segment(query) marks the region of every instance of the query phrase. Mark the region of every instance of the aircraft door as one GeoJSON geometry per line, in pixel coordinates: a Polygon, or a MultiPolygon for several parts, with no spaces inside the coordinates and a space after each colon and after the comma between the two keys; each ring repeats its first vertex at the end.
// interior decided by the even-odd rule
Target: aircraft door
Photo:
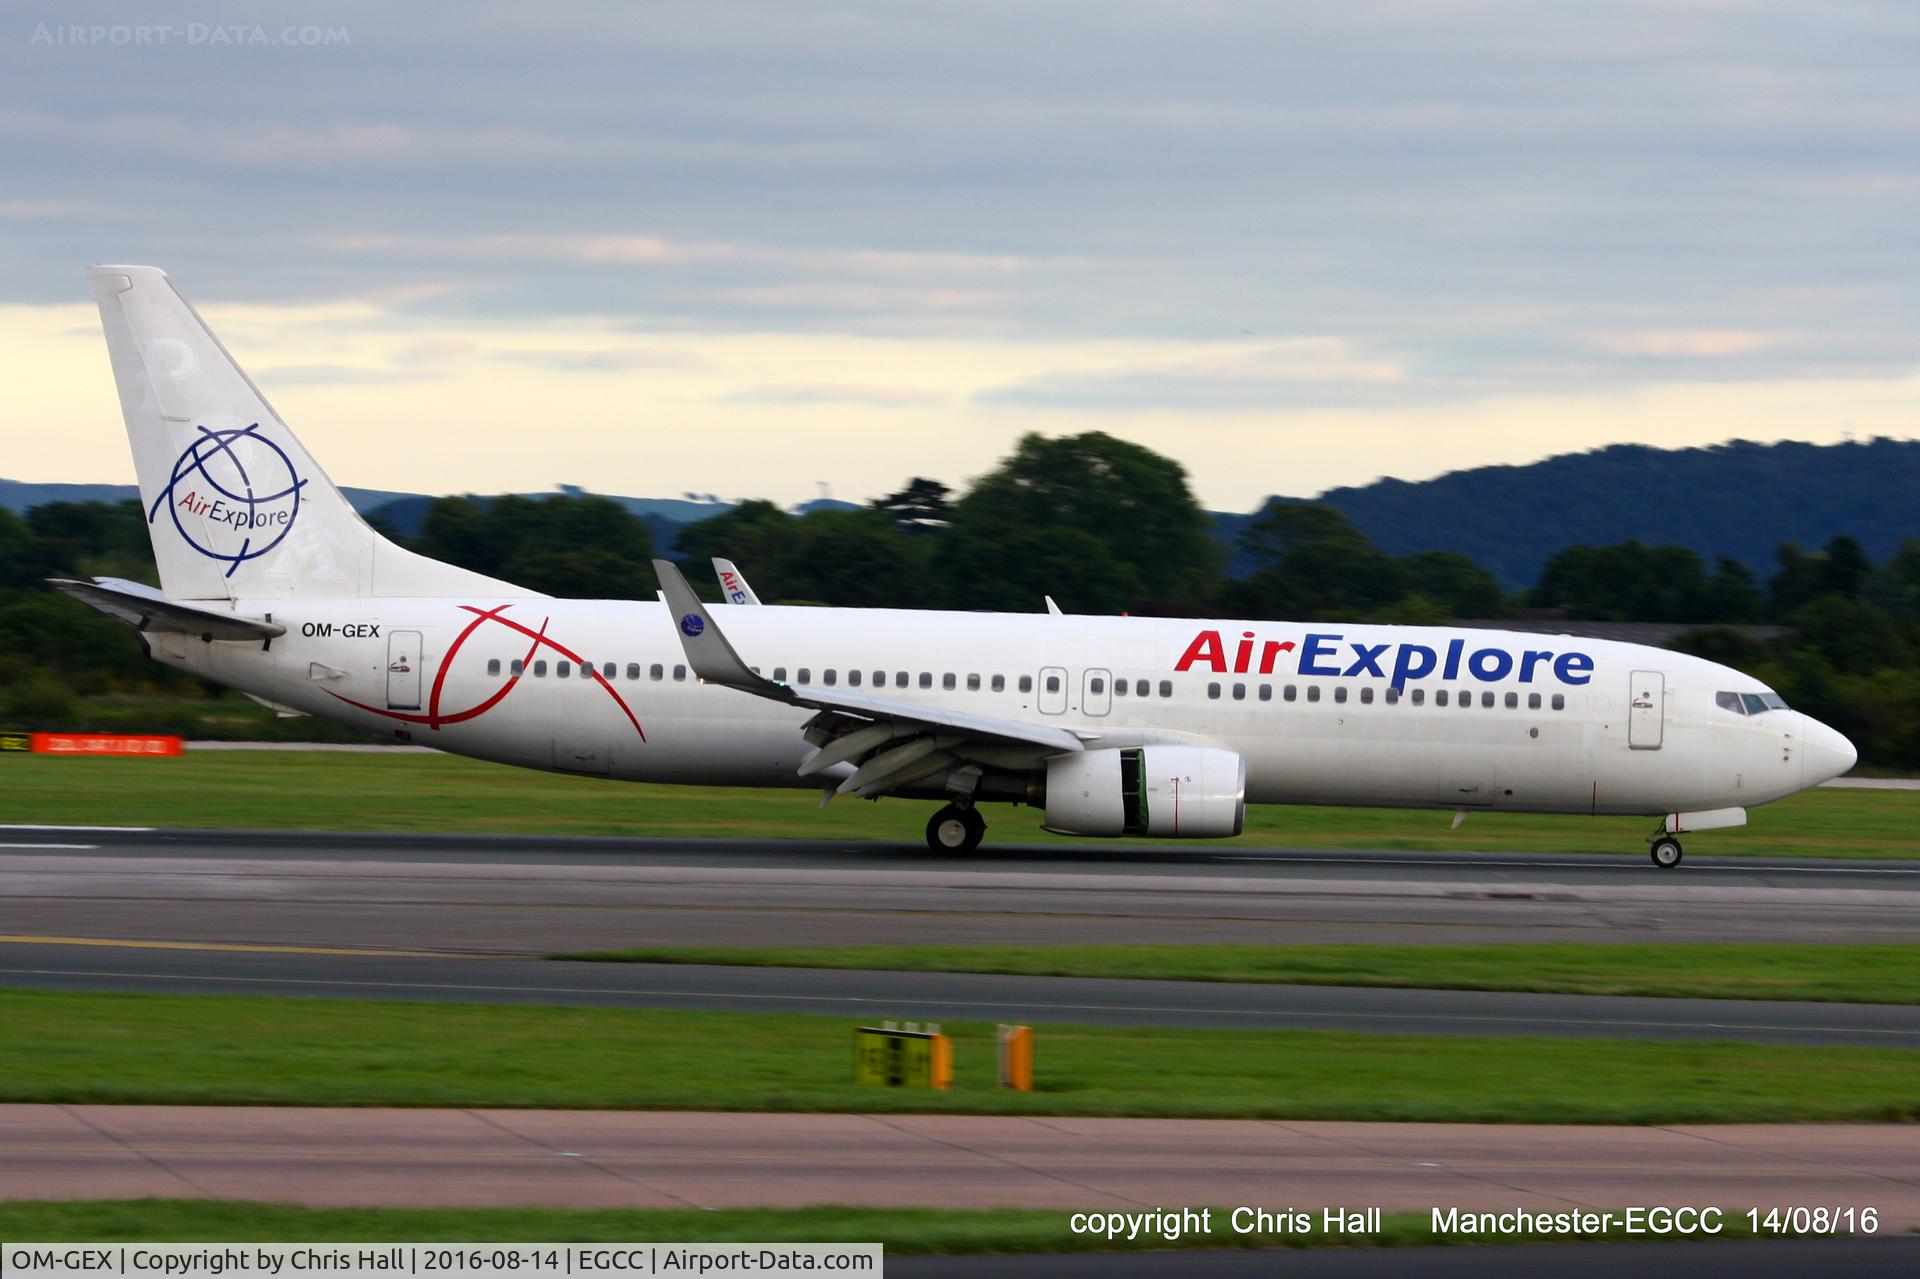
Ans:
{"type": "Polygon", "coordinates": [[[1664,707],[1664,675],[1659,671],[1637,671],[1631,674],[1629,721],[1629,746],[1636,750],[1660,749],[1663,741],[1664,707]]]}
{"type": "Polygon", "coordinates": [[[1057,715],[1065,712],[1067,698],[1067,671],[1062,667],[1044,667],[1039,672],[1038,710],[1044,714],[1057,715]]]}
{"type": "Polygon", "coordinates": [[[1111,688],[1112,680],[1110,671],[1096,668],[1084,672],[1083,685],[1082,712],[1089,716],[1104,716],[1110,712],[1112,697],[1111,688]]]}
{"type": "Polygon", "coordinates": [[[389,651],[387,667],[387,705],[389,709],[418,710],[421,704],[422,634],[414,631],[395,631],[389,633],[389,651]]]}

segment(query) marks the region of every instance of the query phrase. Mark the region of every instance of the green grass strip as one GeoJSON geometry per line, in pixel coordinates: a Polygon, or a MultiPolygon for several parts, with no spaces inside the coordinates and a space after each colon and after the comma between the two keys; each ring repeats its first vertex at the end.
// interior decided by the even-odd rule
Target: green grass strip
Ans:
{"type": "Polygon", "coordinates": [[[1920,1003],[1920,944],[1783,944],[1705,943],[1655,944],[1504,943],[1487,945],[1264,945],[1260,944],[986,945],[815,947],[646,947],[565,955],[556,958],[615,962],[989,973],[993,974],[1449,989],[1585,994],[1904,1004],[1920,1003]]]}
{"type": "Polygon", "coordinates": [[[1692,1122],[1906,1121],[1920,1119],[1920,1057],[1906,1049],[1535,1038],[1480,1038],[1298,1031],[1042,1026],[1037,1029],[1037,1092],[1019,1095],[996,1087],[993,1026],[953,1022],[956,1083],[948,1093],[865,1087],[850,1082],[853,1022],[821,1016],[223,996],[176,996],[0,990],[0,1024],[7,1031],[0,1100],[17,1102],[524,1107],[1289,1118],[1339,1120],[1629,1124],[1692,1122]]]}
{"type": "MultiPolygon", "coordinates": [[[[1299,1248],[1561,1241],[1558,1235],[1435,1234],[1428,1212],[1386,1213],[1377,1232],[1327,1232],[1317,1212],[1308,1231],[1236,1233],[1227,1209],[1212,1208],[1208,1231],[1187,1233],[1174,1242],[1159,1234],[1113,1239],[1071,1232],[1068,1210],[994,1210],[876,1209],[830,1206],[790,1209],[668,1210],[646,1209],[327,1209],[223,1200],[142,1199],[0,1202],[0,1240],[44,1242],[435,1242],[540,1243],[552,1242],[713,1243],[756,1242],[884,1243],[890,1254],[1075,1252],[1184,1248],[1299,1248]]],[[[1743,1213],[1727,1211],[1719,1238],[1752,1238],[1743,1213]]]]}
{"type": "MultiPolygon", "coordinates": [[[[869,840],[922,844],[931,803],[891,800],[876,804],[839,803],[821,811],[816,792],[648,786],[548,774],[448,756],[208,751],[171,759],[64,758],[11,753],[0,758],[0,822],[141,825],[188,827],[869,840]]],[[[1652,819],[1476,813],[1456,832],[1448,812],[1258,806],[1248,809],[1246,832],[1234,840],[1173,842],[1192,851],[1255,847],[1596,852],[1643,858],[1652,819]]],[[[1920,858],[1920,791],[1815,790],[1754,810],[1749,827],[1689,837],[1688,857],[1722,854],[1865,858],[1920,858]]],[[[1041,831],[1035,810],[990,805],[989,855],[994,843],[1085,844],[1041,831]]]]}

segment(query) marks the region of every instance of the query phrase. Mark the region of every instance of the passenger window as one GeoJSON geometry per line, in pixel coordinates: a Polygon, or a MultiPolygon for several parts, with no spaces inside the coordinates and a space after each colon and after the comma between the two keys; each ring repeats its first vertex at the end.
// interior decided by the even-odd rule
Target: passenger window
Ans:
{"type": "MultiPolygon", "coordinates": [[[[1445,689],[1438,689],[1435,694],[1435,705],[1443,707],[1449,705],[1449,691],[1445,689]]],[[[1416,702],[1420,699],[1416,691],[1416,702]]]]}
{"type": "Polygon", "coordinates": [[[1237,682],[1232,687],[1232,696],[1234,700],[1239,701],[1245,700],[1246,694],[1246,684],[1237,682]]]}
{"type": "Polygon", "coordinates": [[[570,677],[571,671],[571,665],[569,661],[561,660],[556,663],[555,670],[556,676],[562,678],[570,677]]]}
{"type": "Polygon", "coordinates": [[[957,686],[957,680],[955,674],[949,672],[942,675],[942,686],[943,690],[954,690],[957,686]]]}
{"type": "Polygon", "coordinates": [[[1535,692],[1529,694],[1527,704],[1529,709],[1536,710],[1540,709],[1542,704],[1541,694],[1535,692]]]}
{"type": "Polygon", "coordinates": [[[1209,682],[1207,689],[1207,694],[1210,699],[1219,699],[1221,695],[1221,685],[1217,682],[1209,682]]]}
{"type": "Polygon", "coordinates": [[[925,672],[919,673],[918,686],[922,689],[932,689],[932,677],[931,673],[925,672]]]}
{"type": "Polygon", "coordinates": [[[1287,702],[1294,702],[1297,698],[1297,688],[1293,685],[1285,685],[1283,691],[1283,700],[1287,702]]]}
{"type": "Polygon", "coordinates": [[[1421,688],[1416,688],[1411,691],[1411,703],[1416,706],[1424,704],[1424,696],[1425,690],[1421,688]]]}
{"type": "Polygon", "coordinates": [[[1123,678],[1114,681],[1113,691],[1115,696],[1120,697],[1125,697],[1128,692],[1129,685],[1127,680],[1123,678]]]}
{"type": "Polygon", "coordinates": [[[626,669],[626,678],[631,681],[638,681],[641,677],[641,669],[639,663],[628,663],[626,669]]]}
{"type": "Polygon", "coordinates": [[[876,670],[872,674],[872,685],[877,688],[883,688],[886,686],[887,678],[885,671],[876,670]]]}
{"type": "Polygon", "coordinates": [[[1135,696],[1143,698],[1149,696],[1150,692],[1150,684],[1148,680],[1144,679],[1138,679],[1135,685],[1135,696]]]}
{"type": "MultiPolygon", "coordinates": [[[[776,666],[773,671],[773,680],[778,683],[787,683],[787,668],[780,666],[776,666]]],[[[660,679],[660,667],[654,666],[653,678],[660,679]]]]}
{"type": "Polygon", "coordinates": [[[583,662],[580,667],[580,674],[582,679],[591,679],[595,673],[595,668],[593,663],[589,662],[583,662]]]}
{"type": "Polygon", "coordinates": [[[1033,684],[1032,677],[1027,675],[1023,675],[1018,678],[1018,691],[1022,693],[1031,693],[1033,684]]]}
{"type": "Polygon", "coordinates": [[[1321,693],[1321,689],[1319,685],[1307,686],[1307,701],[1311,703],[1316,703],[1320,701],[1321,693]]]}
{"type": "Polygon", "coordinates": [[[546,660],[542,659],[534,661],[534,675],[537,677],[545,677],[547,673],[547,668],[548,664],[546,660]]]}
{"type": "Polygon", "coordinates": [[[1518,694],[1514,692],[1505,693],[1504,704],[1507,709],[1514,709],[1518,707],[1518,694]]]}
{"type": "Polygon", "coordinates": [[[1460,708],[1465,709],[1471,708],[1473,704],[1473,695],[1471,690],[1463,689],[1459,691],[1458,700],[1458,704],[1460,708]]]}
{"type": "Polygon", "coordinates": [[[1053,693],[1061,691],[1061,680],[1059,676],[1048,676],[1046,680],[1046,692],[1053,693]]]}
{"type": "Polygon", "coordinates": [[[1105,681],[1098,677],[1094,677],[1089,682],[1089,691],[1091,695],[1097,696],[1103,694],[1105,690],[1105,681]]]}
{"type": "Polygon", "coordinates": [[[502,666],[501,659],[490,659],[487,664],[487,674],[491,676],[500,674],[502,666]]]}
{"type": "Polygon", "coordinates": [[[976,673],[972,673],[967,676],[967,689],[970,691],[979,691],[981,687],[981,677],[976,673]]]}
{"type": "Polygon", "coordinates": [[[515,677],[521,676],[524,672],[525,664],[522,659],[516,659],[511,662],[509,670],[511,675],[515,677]]]}
{"type": "Polygon", "coordinates": [[[1258,686],[1258,700],[1264,702],[1268,702],[1272,700],[1272,686],[1268,684],[1262,684],[1258,686]]]}
{"type": "Polygon", "coordinates": [[[1556,711],[1564,709],[1565,703],[1565,698],[1563,694],[1556,693],[1552,695],[1551,704],[1551,708],[1556,711]]]}
{"type": "Polygon", "coordinates": [[[1402,694],[1401,689],[1390,687],[1386,690],[1385,700],[1388,705],[1397,705],[1401,698],[1402,694]]]}
{"type": "Polygon", "coordinates": [[[998,693],[1005,691],[1005,676],[998,674],[991,676],[991,691],[998,693]]]}
{"type": "Polygon", "coordinates": [[[687,667],[683,664],[677,664],[673,667],[672,678],[676,681],[684,681],[687,676],[687,667]]]}
{"type": "Polygon", "coordinates": [[[823,683],[827,686],[834,686],[837,681],[837,674],[836,670],[832,668],[828,668],[823,673],[823,683]]]}
{"type": "Polygon", "coordinates": [[[1173,693],[1173,688],[1172,681],[1164,679],[1159,682],[1159,696],[1163,698],[1171,698],[1173,693]]]}
{"type": "Polygon", "coordinates": [[[1369,686],[1360,689],[1360,702],[1363,704],[1371,704],[1374,700],[1374,690],[1369,686]]]}
{"type": "Polygon", "coordinates": [[[857,669],[850,669],[848,676],[848,683],[850,687],[860,687],[862,683],[862,672],[857,669]]]}
{"type": "MultiPolygon", "coordinates": [[[[798,684],[803,685],[811,684],[811,668],[798,668],[796,675],[796,680],[798,684]]],[[[676,668],[676,677],[679,669],[680,668],[676,668]]]]}
{"type": "MultiPolygon", "coordinates": [[[[1492,708],[1495,704],[1495,694],[1490,691],[1483,691],[1481,697],[1481,704],[1483,708],[1492,708]]],[[[1509,697],[1513,696],[1509,693],[1509,697]]]]}
{"type": "Polygon", "coordinates": [[[603,665],[602,673],[603,677],[609,680],[613,679],[617,674],[617,664],[612,662],[608,662],[603,665]]]}
{"type": "Polygon", "coordinates": [[[910,681],[909,672],[904,671],[900,671],[895,674],[894,683],[894,687],[904,689],[908,687],[910,681]]]}
{"type": "Polygon", "coordinates": [[[1333,700],[1337,703],[1344,704],[1348,699],[1348,692],[1346,686],[1342,685],[1334,688],[1333,700]]]}

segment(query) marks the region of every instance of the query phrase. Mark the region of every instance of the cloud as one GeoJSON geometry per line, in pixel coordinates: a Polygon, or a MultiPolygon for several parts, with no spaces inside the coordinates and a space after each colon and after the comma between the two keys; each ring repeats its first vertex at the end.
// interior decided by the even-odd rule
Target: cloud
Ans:
{"type": "Polygon", "coordinates": [[[942,404],[952,399],[948,393],[930,389],[895,386],[832,383],[810,384],[769,384],[752,387],[720,397],[723,402],[740,404],[803,405],[841,404],[883,408],[911,408],[942,404]]]}
{"type": "Polygon", "coordinates": [[[1349,343],[1338,338],[1299,338],[1195,358],[1144,362],[1086,370],[1052,372],[980,392],[975,398],[982,404],[1036,408],[1237,409],[1381,399],[1383,389],[1400,387],[1407,382],[1407,372],[1394,362],[1356,357],[1349,343]]]}
{"type": "Polygon", "coordinates": [[[337,364],[270,365],[257,370],[256,380],[264,386],[378,385],[416,382],[433,378],[437,375],[428,371],[369,367],[337,364]]]}
{"type": "Polygon", "coordinates": [[[1779,335],[1753,331],[1729,330],[1660,330],[1595,335],[1594,344],[1601,350],[1614,355],[1705,358],[1747,355],[1776,346],[1781,340],[1779,335]]]}
{"type": "Polygon", "coordinates": [[[654,370],[695,371],[711,368],[711,362],[704,357],[684,351],[642,348],[605,348],[601,349],[529,349],[492,351],[487,358],[529,365],[553,371],[611,373],[654,370]]]}

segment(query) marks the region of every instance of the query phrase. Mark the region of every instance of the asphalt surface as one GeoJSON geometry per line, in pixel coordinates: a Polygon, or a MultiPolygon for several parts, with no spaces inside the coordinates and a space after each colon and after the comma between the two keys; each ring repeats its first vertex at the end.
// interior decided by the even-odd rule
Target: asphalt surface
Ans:
{"type": "MultiPolygon", "coordinates": [[[[450,1109],[0,1105],[0,1198],[192,1196],[340,1207],[382,1205],[723,1208],[852,1204],[875,1207],[1034,1208],[1067,1212],[1210,1206],[1320,1213],[1324,1208],[1483,1212],[1719,1206],[1733,1212],[1798,1204],[1873,1210],[1880,1230],[1892,1234],[1920,1224],[1920,1180],[1912,1163],[1913,1129],[1903,1125],[1568,1126],[981,1116],[450,1109]]],[[[1231,1219],[1215,1213],[1212,1234],[1231,1238],[1231,1219]]]]}
{"type": "Polygon", "coordinates": [[[1534,1036],[1920,1048],[1920,1007],[1889,1005],[1618,997],[1414,989],[1005,976],[983,974],[569,962],[423,954],[303,953],[257,949],[215,950],[25,940],[0,936],[0,986],[63,990],[260,995],[822,1014],[845,1018],[1246,1029],[1307,1029],[1473,1036],[1534,1036]]]}
{"type": "Polygon", "coordinates": [[[1920,935],[1920,862],[1695,858],[1664,872],[1640,856],[1345,852],[1082,845],[992,846],[966,858],[934,857],[921,846],[765,840],[613,839],[0,828],[0,933],[527,954],[640,945],[1108,942],[1827,941],[1910,941],[1920,935]]]}

